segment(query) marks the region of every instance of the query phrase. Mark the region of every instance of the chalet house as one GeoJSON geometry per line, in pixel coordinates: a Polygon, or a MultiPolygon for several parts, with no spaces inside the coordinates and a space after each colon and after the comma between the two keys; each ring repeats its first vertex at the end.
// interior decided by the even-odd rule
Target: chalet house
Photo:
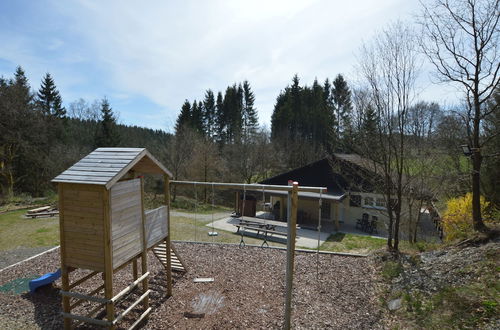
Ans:
{"type": "MultiPolygon", "coordinates": [[[[327,187],[328,191],[324,194],[299,192],[298,219],[299,225],[306,227],[316,228],[319,218],[319,198],[322,202],[321,213],[322,228],[326,231],[343,230],[349,231],[359,226],[358,219],[362,219],[363,214],[370,216],[370,220],[375,219],[377,223],[375,232],[379,234],[386,234],[388,221],[385,196],[378,192],[376,187],[380,187],[382,178],[370,169],[371,164],[365,159],[356,154],[335,154],[307,165],[267,179],[259,183],[274,185],[287,185],[289,180],[297,181],[302,186],[327,187]]],[[[275,219],[285,220],[287,199],[286,192],[274,191],[268,191],[275,216],[275,219]]]]}

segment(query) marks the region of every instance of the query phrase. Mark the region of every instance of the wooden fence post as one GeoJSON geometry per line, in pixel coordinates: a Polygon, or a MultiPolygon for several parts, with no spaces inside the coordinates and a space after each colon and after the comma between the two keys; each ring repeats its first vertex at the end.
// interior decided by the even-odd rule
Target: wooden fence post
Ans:
{"type": "Polygon", "coordinates": [[[291,314],[292,310],[291,308],[293,285],[294,261],[297,217],[298,195],[298,183],[289,181],[289,185],[292,185],[292,191],[288,193],[287,216],[288,227],[287,244],[287,254],[286,277],[286,287],[285,310],[285,318],[284,329],[289,330],[291,326],[291,314]]]}

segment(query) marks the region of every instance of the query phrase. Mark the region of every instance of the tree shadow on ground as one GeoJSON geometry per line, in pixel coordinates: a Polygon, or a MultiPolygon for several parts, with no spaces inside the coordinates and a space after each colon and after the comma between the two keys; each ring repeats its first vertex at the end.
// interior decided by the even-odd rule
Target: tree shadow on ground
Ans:
{"type": "Polygon", "coordinates": [[[33,293],[29,292],[23,294],[20,296],[34,304],[34,319],[36,324],[42,329],[59,329],[63,327],[61,312],[62,311],[61,298],[58,287],[57,289],[51,285],[47,285],[39,288],[33,293]]]}
{"type": "Polygon", "coordinates": [[[327,242],[342,242],[346,235],[345,233],[336,233],[334,234],[329,236],[327,240],[327,242]]]}

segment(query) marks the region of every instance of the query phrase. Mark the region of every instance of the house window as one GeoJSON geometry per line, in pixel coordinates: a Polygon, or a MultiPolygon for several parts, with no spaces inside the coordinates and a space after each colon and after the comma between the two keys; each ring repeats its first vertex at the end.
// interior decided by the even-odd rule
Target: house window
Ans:
{"type": "Polygon", "coordinates": [[[359,195],[351,195],[349,199],[350,201],[350,206],[355,207],[361,207],[361,196],[359,195]]]}
{"type": "Polygon", "coordinates": [[[331,204],[328,202],[322,202],[321,209],[321,218],[324,219],[330,219],[331,209],[331,204]]]}
{"type": "Polygon", "coordinates": [[[372,197],[365,197],[364,200],[364,205],[367,206],[374,206],[374,198],[372,197]]]}
{"type": "Polygon", "coordinates": [[[384,198],[376,198],[376,206],[379,207],[385,207],[386,205],[384,198]]]}

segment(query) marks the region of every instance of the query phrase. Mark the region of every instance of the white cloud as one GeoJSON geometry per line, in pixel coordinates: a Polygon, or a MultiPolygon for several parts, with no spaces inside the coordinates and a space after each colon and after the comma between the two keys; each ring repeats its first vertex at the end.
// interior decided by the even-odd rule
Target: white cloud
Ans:
{"type": "MultiPolygon", "coordinates": [[[[77,47],[77,51],[68,51],[60,57],[69,63],[94,63],[106,76],[92,78],[99,79],[111,90],[101,92],[125,100],[127,95],[143,97],[165,108],[164,114],[148,113],[149,118],[158,118],[164,115],[172,120],[185,99],[201,99],[206,89],[223,90],[227,85],[247,79],[254,89],[261,122],[269,123],[276,96],[288,84],[295,73],[299,74],[303,83],[310,84],[316,76],[320,81],[340,73],[349,74],[355,61],[355,55],[362,41],[389,22],[401,17],[408,18],[417,7],[418,2],[401,0],[364,0],[340,1],[320,0],[298,1],[285,0],[229,1],[98,1],[82,0],[75,3],[52,1],[59,14],[66,18],[68,33],[73,34],[72,45],[67,45],[68,41],[55,38],[49,48],[77,47]]],[[[126,122],[127,113],[121,112],[126,122]]],[[[85,75],[84,71],[74,75],[85,75]]]]}

